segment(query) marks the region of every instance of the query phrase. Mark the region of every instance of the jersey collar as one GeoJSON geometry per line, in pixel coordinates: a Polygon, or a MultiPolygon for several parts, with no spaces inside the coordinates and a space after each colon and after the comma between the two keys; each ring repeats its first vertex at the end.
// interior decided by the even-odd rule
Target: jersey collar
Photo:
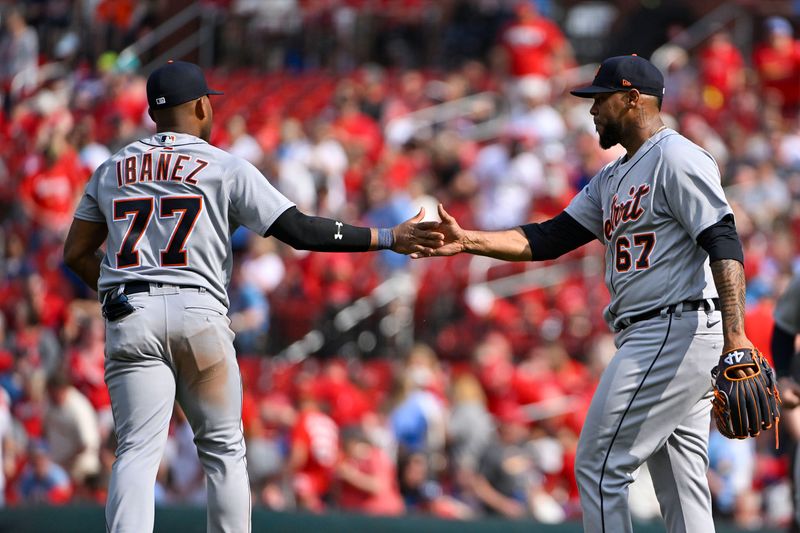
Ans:
{"type": "Polygon", "coordinates": [[[175,132],[158,132],[148,139],[149,143],[147,144],[153,144],[166,147],[179,146],[190,144],[196,144],[200,143],[207,144],[203,139],[190,134],[175,132]]]}

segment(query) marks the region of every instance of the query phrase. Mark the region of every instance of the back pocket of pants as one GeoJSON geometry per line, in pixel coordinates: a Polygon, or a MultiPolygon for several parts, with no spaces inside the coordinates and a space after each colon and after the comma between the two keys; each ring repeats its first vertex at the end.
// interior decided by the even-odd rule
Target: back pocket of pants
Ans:
{"type": "Polygon", "coordinates": [[[216,317],[222,317],[226,314],[219,310],[209,306],[204,306],[193,305],[184,307],[184,312],[192,314],[198,314],[203,316],[216,317]]]}

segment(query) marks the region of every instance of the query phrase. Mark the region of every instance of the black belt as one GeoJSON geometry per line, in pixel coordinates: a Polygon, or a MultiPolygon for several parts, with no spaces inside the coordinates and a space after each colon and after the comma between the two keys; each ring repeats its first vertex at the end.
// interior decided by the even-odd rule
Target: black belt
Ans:
{"type": "Polygon", "coordinates": [[[160,283],[152,283],[140,281],[133,281],[135,282],[125,283],[124,294],[128,295],[138,293],[149,292],[151,285],[155,285],[156,287],[171,286],[176,286],[181,289],[200,289],[196,286],[186,285],[175,285],[160,283]]]}
{"type": "MultiPolygon", "coordinates": [[[[673,314],[680,304],[673,304],[664,308],[662,308],[650,311],[628,318],[626,325],[621,326],[623,329],[632,324],[657,317],[661,315],[663,310],[667,314],[673,314]]],[[[687,312],[700,310],[705,308],[709,299],[704,300],[687,300],[682,303],[682,310],[687,312]]],[[[713,309],[716,310],[720,309],[720,302],[718,298],[712,298],[710,300],[713,305],[713,309]]]]}

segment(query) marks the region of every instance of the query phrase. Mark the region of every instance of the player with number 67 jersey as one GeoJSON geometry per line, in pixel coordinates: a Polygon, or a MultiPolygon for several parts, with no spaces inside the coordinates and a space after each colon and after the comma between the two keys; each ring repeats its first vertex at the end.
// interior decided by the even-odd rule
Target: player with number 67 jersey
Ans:
{"type": "Polygon", "coordinates": [[[732,211],[724,196],[718,167],[707,152],[664,124],[660,112],[664,89],[663,74],[648,60],[634,55],[608,58],[600,66],[591,85],[571,91],[573,95],[594,100],[591,109],[602,149],[621,144],[626,150],[622,157],[603,168],[561,213],[551,219],[501,231],[464,230],[440,205],[441,223],[421,223],[421,227],[435,229],[444,235],[444,246],[411,257],[442,256],[463,252],[509,260],[551,260],[596,239],[605,244],[606,284],[612,298],[604,314],[615,335],[616,353],[601,376],[582,429],[574,463],[586,532],[613,533],[632,532],[627,490],[641,465],[649,466],[668,532],[714,531],[710,492],[707,481],[709,422],[712,394],[709,370],[720,367],[720,353],[752,352],[753,346],[744,333],[744,285],[743,252],[735,227],[732,211]]]}

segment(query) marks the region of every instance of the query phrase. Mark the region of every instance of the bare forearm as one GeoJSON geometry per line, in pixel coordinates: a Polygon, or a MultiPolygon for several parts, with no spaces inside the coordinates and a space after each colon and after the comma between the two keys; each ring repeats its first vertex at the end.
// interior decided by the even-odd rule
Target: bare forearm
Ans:
{"type": "Polygon", "coordinates": [[[96,291],[100,272],[101,263],[104,255],[100,248],[107,237],[108,231],[104,223],[87,221],[75,218],[65,240],[63,257],[66,265],[77,274],[82,281],[96,291]]]}
{"type": "Polygon", "coordinates": [[[93,254],[82,257],[72,259],[67,265],[79,278],[91,288],[97,292],[98,282],[103,254],[99,249],[93,254]]]}
{"type": "Polygon", "coordinates": [[[745,304],[745,278],[743,265],[735,260],[726,259],[717,261],[711,263],[711,268],[721,305],[722,320],[726,349],[743,347],[738,345],[743,342],[749,343],[746,338],[744,328],[745,304]]]}
{"type": "Polygon", "coordinates": [[[489,232],[484,231],[468,230],[464,232],[463,243],[463,251],[476,255],[482,255],[508,261],[530,261],[532,257],[530,244],[520,228],[489,232]]]}

